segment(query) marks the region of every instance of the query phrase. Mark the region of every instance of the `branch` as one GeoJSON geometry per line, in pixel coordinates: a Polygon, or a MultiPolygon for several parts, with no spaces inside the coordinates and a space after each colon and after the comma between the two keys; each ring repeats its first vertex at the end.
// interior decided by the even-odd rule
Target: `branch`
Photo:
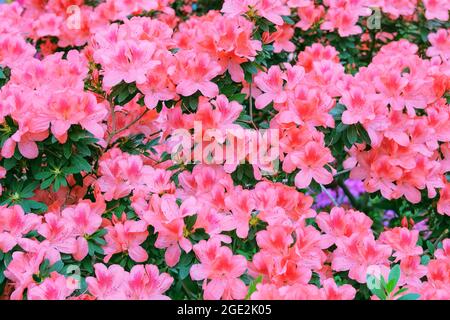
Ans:
{"type": "Polygon", "coordinates": [[[112,140],[115,135],[119,134],[128,129],[142,119],[149,110],[150,109],[146,109],[143,113],[127,125],[122,128],[118,130],[116,130],[115,117],[115,113],[113,110],[112,115],[112,119],[113,123],[112,126],[112,130],[108,137],[107,143],[108,147],[110,145],[112,140]]]}
{"type": "Polygon", "coordinates": [[[124,127],[117,131],[116,132],[115,134],[118,134],[128,129],[142,119],[149,110],[150,109],[146,109],[143,113],[134,120],[124,127]]]}
{"type": "Polygon", "coordinates": [[[355,209],[359,210],[361,209],[358,201],[357,200],[350,191],[343,181],[338,181],[339,188],[340,186],[345,194],[349,200],[351,204],[355,209]]]}
{"type": "Polygon", "coordinates": [[[323,192],[327,193],[326,194],[337,208],[339,205],[337,201],[330,193],[321,183],[320,186],[323,192]]]}
{"type": "Polygon", "coordinates": [[[112,139],[115,134],[116,128],[116,123],[115,106],[114,101],[111,96],[108,95],[106,98],[110,105],[111,119],[111,131],[108,136],[107,141],[107,145],[109,145],[112,139]]]}

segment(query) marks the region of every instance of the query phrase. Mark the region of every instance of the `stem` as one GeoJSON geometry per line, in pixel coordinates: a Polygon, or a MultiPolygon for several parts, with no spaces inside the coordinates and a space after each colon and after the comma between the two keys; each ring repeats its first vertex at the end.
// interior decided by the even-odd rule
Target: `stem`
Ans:
{"type": "Polygon", "coordinates": [[[447,234],[449,230],[447,229],[435,240],[434,245],[434,246],[438,245],[440,241],[444,239],[444,238],[447,234]]]}
{"type": "MultiPolygon", "coordinates": [[[[433,245],[436,249],[436,247],[439,243],[440,241],[444,239],[447,234],[449,230],[450,229],[445,229],[439,237],[433,242],[433,245]]],[[[430,251],[431,250],[427,249],[423,251],[423,255],[430,253],[430,251]]]]}
{"type": "Polygon", "coordinates": [[[115,134],[116,128],[116,124],[115,105],[113,99],[108,95],[106,98],[110,105],[111,119],[111,131],[107,139],[107,145],[109,145],[112,139],[115,134]]]}
{"type": "Polygon", "coordinates": [[[128,129],[142,119],[149,110],[150,109],[146,109],[143,113],[127,125],[119,130],[116,131],[115,134],[118,134],[128,129]]]}
{"type": "Polygon", "coordinates": [[[343,181],[339,181],[338,183],[339,187],[341,187],[344,193],[347,197],[354,208],[360,210],[360,206],[357,200],[350,191],[343,181]]]}
{"type": "Polygon", "coordinates": [[[340,171],[335,174],[334,177],[336,177],[351,171],[351,169],[346,169],[341,171],[340,171]]]}
{"type": "Polygon", "coordinates": [[[116,130],[115,117],[115,113],[116,112],[112,111],[112,130],[108,137],[107,143],[108,147],[110,145],[112,140],[115,135],[119,134],[128,129],[142,119],[149,110],[150,109],[146,109],[143,113],[127,125],[122,128],[118,130],[116,130]]]}
{"type": "Polygon", "coordinates": [[[191,299],[195,299],[196,297],[194,293],[188,288],[184,282],[185,281],[180,282],[182,283],[182,286],[188,295],[189,297],[190,295],[191,299]]]}
{"type": "Polygon", "coordinates": [[[339,205],[337,201],[329,192],[321,183],[320,186],[323,192],[327,193],[326,194],[330,199],[336,207],[339,206],[339,205]]]}
{"type": "Polygon", "coordinates": [[[257,127],[253,120],[253,103],[252,90],[253,80],[254,76],[252,74],[252,81],[249,85],[249,104],[251,123],[255,129],[256,131],[257,129],[257,127]]]}
{"type": "Polygon", "coordinates": [[[376,44],[376,33],[372,30],[370,30],[370,35],[371,41],[370,45],[369,60],[368,62],[370,63],[372,61],[375,48],[376,44]]]}

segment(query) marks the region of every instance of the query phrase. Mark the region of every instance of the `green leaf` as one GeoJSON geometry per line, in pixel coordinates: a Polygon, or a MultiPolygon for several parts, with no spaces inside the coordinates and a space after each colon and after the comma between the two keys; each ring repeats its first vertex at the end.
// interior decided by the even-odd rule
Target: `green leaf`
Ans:
{"type": "Polygon", "coordinates": [[[188,98],[188,105],[190,109],[194,111],[197,110],[199,101],[199,98],[195,96],[192,96],[188,98]]]}
{"type": "Polygon", "coordinates": [[[60,260],[58,261],[49,268],[49,273],[53,272],[57,272],[60,273],[60,272],[64,267],[64,263],[60,260]]]}
{"type": "Polygon", "coordinates": [[[24,198],[29,198],[33,196],[34,194],[34,192],[39,184],[40,183],[36,181],[31,183],[30,183],[25,186],[20,192],[21,197],[24,198]]]}
{"type": "Polygon", "coordinates": [[[51,177],[47,179],[42,182],[40,188],[43,190],[47,189],[52,183],[56,177],[52,176],[51,177]]]}
{"type": "Polygon", "coordinates": [[[94,243],[95,242],[89,241],[88,243],[89,255],[94,256],[96,252],[100,254],[103,255],[104,252],[102,248],[94,243]]]}
{"type": "Polygon", "coordinates": [[[252,75],[254,75],[258,73],[258,69],[255,64],[254,62],[247,62],[241,65],[244,70],[252,75]]]}
{"type": "Polygon", "coordinates": [[[404,292],[408,291],[408,288],[405,287],[400,289],[393,295],[395,297],[404,292]]]}
{"type": "Polygon", "coordinates": [[[427,266],[425,265],[429,265],[428,264],[431,259],[429,255],[423,255],[421,258],[421,264],[427,266]]]}
{"type": "Polygon", "coordinates": [[[40,212],[45,211],[48,209],[47,205],[46,205],[43,203],[28,199],[25,199],[20,202],[25,211],[31,211],[32,209],[40,211],[40,212]],[[29,210],[25,210],[26,207],[29,210]]]}
{"type": "Polygon", "coordinates": [[[35,179],[40,180],[44,180],[52,176],[52,173],[49,171],[40,171],[42,172],[37,172],[34,176],[35,179]]]}
{"type": "Polygon", "coordinates": [[[346,134],[347,134],[347,138],[348,142],[352,145],[356,143],[358,139],[358,136],[357,131],[355,126],[350,126],[347,131],[346,134]]]}
{"type": "Polygon", "coordinates": [[[248,300],[250,299],[252,294],[255,292],[256,292],[257,288],[256,289],[257,284],[261,283],[263,278],[262,275],[260,275],[249,284],[249,287],[248,292],[245,299],[248,300]]]}
{"type": "Polygon", "coordinates": [[[38,275],[34,274],[32,276],[33,281],[37,283],[40,283],[41,281],[40,277],[38,275]]]}
{"type": "Polygon", "coordinates": [[[96,244],[100,246],[104,246],[106,245],[106,241],[103,238],[97,237],[98,238],[94,238],[93,240],[96,244]]]}
{"type": "Polygon", "coordinates": [[[108,230],[107,232],[107,229],[101,229],[97,231],[91,236],[94,238],[102,237],[107,234],[108,230]]]}
{"type": "Polygon", "coordinates": [[[359,142],[364,142],[368,145],[371,145],[371,140],[369,135],[365,128],[360,124],[358,123],[356,127],[358,132],[358,137],[360,137],[361,138],[359,142]]]}
{"type": "Polygon", "coordinates": [[[410,294],[407,294],[403,296],[396,300],[418,300],[420,298],[420,294],[412,293],[408,293],[410,294]]]}
{"type": "Polygon", "coordinates": [[[180,268],[178,274],[181,280],[183,280],[187,278],[189,274],[190,270],[190,266],[183,266],[181,267],[180,268]]]}
{"type": "Polygon", "coordinates": [[[12,253],[6,253],[5,255],[4,253],[3,262],[6,268],[12,260],[12,253]]]}
{"type": "Polygon", "coordinates": [[[41,275],[46,274],[48,268],[50,263],[48,259],[45,259],[41,264],[39,268],[39,272],[41,275]]]}
{"type": "Polygon", "coordinates": [[[386,294],[383,289],[378,288],[376,288],[371,290],[373,294],[374,294],[381,300],[386,300],[386,294]]]}
{"type": "Polygon", "coordinates": [[[428,240],[427,239],[426,244],[427,248],[432,256],[433,254],[434,256],[435,248],[432,242],[428,240]]]}
{"type": "Polygon", "coordinates": [[[187,230],[191,230],[195,224],[195,223],[197,220],[197,215],[191,215],[193,216],[188,216],[184,218],[185,223],[187,230]]]}
{"type": "Polygon", "coordinates": [[[91,152],[89,148],[85,142],[85,140],[83,140],[83,143],[78,143],[76,144],[77,150],[76,149],[77,154],[78,154],[85,157],[91,155],[91,152]]]}
{"type": "Polygon", "coordinates": [[[336,128],[336,132],[339,133],[341,133],[345,131],[349,126],[345,124],[341,123],[339,123],[336,128]]]}
{"type": "Polygon", "coordinates": [[[347,108],[343,105],[338,103],[330,112],[334,119],[340,121],[342,116],[342,114],[346,109],[347,108]]]}
{"type": "Polygon", "coordinates": [[[238,93],[234,95],[230,98],[231,101],[235,101],[241,104],[245,101],[246,97],[246,94],[240,93],[238,93]]]}
{"type": "Polygon", "coordinates": [[[15,167],[17,163],[17,161],[13,156],[12,158],[6,159],[4,160],[3,167],[8,171],[15,167]]]}
{"type": "Polygon", "coordinates": [[[53,187],[53,191],[56,192],[60,189],[61,185],[61,181],[59,176],[57,176],[54,182],[53,187]]]}
{"type": "Polygon", "coordinates": [[[67,143],[63,145],[63,154],[66,159],[69,159],[72,153],[72,145],[71,143],[67,143]]]}
{"type": "Polygon", "coordinates": [[[391,270],[389,274],[388,283],[386,288],[388,292],[389,293],[391,293],[393,291],[397,284],[400,278],[401,273],[400,266],[400,265],[396,264],[391,270]]]}
{"type": "Polygon", "coordinates": [[[78,172],[84,171],[87,172],[91,172],[91,165],[82,157],[78,155],[74,154],[72,157],[72,159],[71,163],[74,168],[78,169],[78,172]]]}
{"type": "Polygon", "coordinates": [[[70,133],[69,136],[70,140],[76,142],[86,137],[86,132],[85,132],[81,130],[77,130],[70,133]]]}
{"type": "Polygon", "coordinates": [[[294,25],[295,23],[294,19],[293,21],[291,17],[287,16],[282,16],[283,21],[287,24],[290,25],[294,25]]]}

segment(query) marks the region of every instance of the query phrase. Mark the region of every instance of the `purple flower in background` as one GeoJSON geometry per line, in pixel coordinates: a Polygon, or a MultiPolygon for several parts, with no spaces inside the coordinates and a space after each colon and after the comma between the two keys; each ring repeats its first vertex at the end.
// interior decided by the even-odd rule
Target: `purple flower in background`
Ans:
{"type": "Polygon", "coordinates": [[[432,232],[429,229],[428,224],[427,226],[428,219],[424,219],[414,225],[413,230],[417,230],[422,233],[424,239],[425,239],[429,238],[432,232]]]}
{"type": "Polygon", "coordinates": [[[392,210],[386,210],[383,217],[383,225],[386,227],[388,227],[392,219],[393,219],[398,215],[392,210]]]}
{"type": "MultiPolygon", "coordinates": [[[[330,196],[334,198],[339,205],[345,204],[349,204],[350,202],[343,190],[339,187],[333,189],[329,188],[327,190],[329,194],[322,192],[317,195],[315,199],[315,205],[313,206],[315,209],[319,209],[334,205],[332,199],[331,201],[330,196]]],[[[345,181],[346,188],[347,187],[352,195],[357,198],[365,192],[364,186],[361,180],[355,180],[349,179],[345,181]]]]}
{"type": "Polygon", "coordinates": [[[356,198],[363,194],[365,191],[365,189],[362,181],[358,180],[349,179],[345,181],[345,184],[350,191],[352,195],[356,198]]]}
{"type": "MultiPolygon", "coordinates": [[[[333,203],[329,196],[324,192],[320,192],[316,197],[315,201],[316,201],[314,206],[313,207],[317,209],[322,208],[323,208],[334,205],[333,204],[333,203]]],[[[337,194],[335,190],[333,189],[327,189],[329,193],[332,197],[336,199],[337,198],[337,194]]]]}

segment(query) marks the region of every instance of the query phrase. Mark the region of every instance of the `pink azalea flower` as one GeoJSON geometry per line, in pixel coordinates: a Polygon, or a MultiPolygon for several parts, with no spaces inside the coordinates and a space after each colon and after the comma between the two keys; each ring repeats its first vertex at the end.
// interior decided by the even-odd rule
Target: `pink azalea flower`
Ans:
{"type": "Polygon", "coordinates": [[[12,254],[12,259],[7,268],[4,272],[5,277],[12,281],[14,286],[14,290],[10,298],[13,300],[19,300],[23,299],[24,290],[34,283],[33,276],[34,274],[38,274],[40,265],[43,262],[45,254],[43,250],[41,250],[37,253],[29,253],[21,252],[17,251],[12,254]]]}
{"type": "Polygon", "coordinates": [[[332,261],[332,269],[336,271],[349,271],[349,277],[361,283],[366,283],[369,267],[380,267],[378,268],[388,267],[389,263],[388,258],[391,256],[392,250],[389,246],[381,244],[376,241],[370,236],[366,236],[362,237],[356,234],[348,238],[337,244],[337,249],[334,251],[332,261]]]}
{"type": "Polygon", "coordinates": [[[25,214],[21,206],[16,205],[9,207],[0,206],[0,251],[6,253],[13,249],[24,236],[31,231],[36,229],[41,224],[41,217],[31,213],[25,214]]]}
{"type": "Polygon", "coordinates": [[[444,29],[440,29],[435,33],[429,33],[428,38],[432,46],[427,49],[426,53],[428,57],[440,56],[444,59],[450,59],[450,41],[449,30],[444,29]]]}
{"type": "Polygon", "coordinates": [[[39,150],[36,142],[42,141],[46,139],[49,135],[48,130],[48,123],[40,121],[33,121],[33,118],[25,116],[26,117],[19,121],[19,130],[14,133],[10,138],[5,141],[1,151],[1,155],[6,158],[12,158],[14,154],[16,146],[18,146],[18,150],[24,157],[29,159],[33,159],[37,158],[39,154],[39,150]]]}
{"type": "Polygon", "coordinates": [[[234,255],[228,247],[224,247],[220,245],[220,241],[212,240],[206,241],[202,240],[198,244],[194,246],[194,251],[201,264],[195,264],[191,267],[190,274],[193,280],[204,280],[203,286],[204,292],[204,299],[208,300],[229,299],[243,299],[247,293],[247,289],[243,281],[238,278],[245,272],[247,265],[247,261],[242,255],[234,255]]]}
{"type": "Polygon", "coordinates": [[[28,289],[27,296],[28,300],[65,300],[72,294],[75,289],[68,286],[68,281],[65,276],[54,272],[50,276],[50,278],[46,278],[43,282],[37,285],[33,286],[28,289]]]}
{"type": "Polygon", "coordinates": [[[175,266],[178,262],[181,254],[180,246],[187,253],[191,251],[192,245],[186,234],[187,230],[183,219],[196,213],[196,200],[192,198],[185,199],[179,208],[176,199],[173,195],[163,195],[161,198],[154,194],[150,200],[149,210],[143,213],[143,218],[149,225],[153,226],[158,234],[158,237],[155,243],[155,248],[167,248],[165,255],[166,263],[171,267],[175,266]]]}
{"type": "Polygon", "coordinates": [[[325,12],[324,7],[319,5],[320,6],[315,6],[314,4],[304,7],[299,7],[297,12],[299,17],[300,17],[300,21],[294,26],[305,31],[309,29],[322,18],[325,12]]]}
{"type": "Polygon", "coordinates": [[[384,243],[387,244],[395,251],[393,255],[396,259],[398,261],[410,256],[417,256],[423,254],[423,249],[419,246],[417,246],[417,243],[419,235],[419,231],[415,230],[409,230],[406,228],[394,228],[394,229],[383,232],[380,236],[379,240],[384,243]]]}
{"type": "Polygon", "coordinates": [[[255,105],[257,109],[262,109],[272,102],[277,103],[282,103],[286,102],[287,98],[286,94],[283,89],[285,76],[281,70],[278,66],[274,66],[269,69],[267,73],[260,73],[256,76],[254,80],[256,85],[263,91],[263,94],[259,95],[256,99],[255,105]]]}
{"type": "Polygon", "coordinates": [[[143,221],[126,220],[126,215],[123,213],[121,221],[113,216],[113,225],[105,228],[108,232],[105,236],[106,244],[103,248],[106,255],[104,259],[106,263],[111,259],[112,255],[123,252],[129,255],[132,260],[138,262],[145,262],[148,258],[148,254],[140,245],[148,238],[147,224],[143,221]]]}
{"type": "Polygon", "coordinates": [[[319,227],[330,239],[333,243],[337,243],[354,235],[359,235],[362,237],[366,235],[370,235],[370,228],[372,225],[372,220],[362,212],[351,210],[346,211],[346,210],[342,208],[334,207],[329,214],[324,212],[317,215],[316,220],[319,227]]]}
{"type": "Polygon", "coordinates": [[[137,41],[120,41],[113,46],[113,51],[107,56],[103,56],[99,62],[104,66],[104,75],[103,84],[107,87],[112,87],[120,83],[122,80],[128,83],[136,82],[138,84],[143,84],[146,80],[146,74],[153,68],[159,65],[159,61],[153,59],[153,55],[155,51],[155,45],[145,41],[135,42],[137,41]]]}
{"type": "Polygon", "coordinates": [[[442,248],[436,250],[435,253],[435,257],[438,259],[450,259],[450,239],[445,239],[442,243],[442,248]]]}
{"type": "Polygon", "coordinates": [[[78,261],[82,260],[87,256],[88,252],[88,244],[86,237],[91,235],[97,231],[102,223],[101,213],[103,213],[105,206],[103,207],[104,209],[99,212],[95,212],[88,203],[80,203],[74,208],[67,208],[62,211],[62,216],[73,228],[74,235],[77,236],[76,240],[75,249],[72,253],[73,257],[78,261]]]}
{"type": "Polygon", "coordinates": [[[162,293],[169,289],[174,279],[166,273],[160,273],[157,267],[153,265],[136,265],[130,271],[127,282],[128,282],[127,299],[140,300],[167,300],[171,299],[162,293]]]}
{"type": "Polygon", "coordinates": [[[90,94],[80,94],[70,91],[68,92],[64,92],[58,95],[53,95],[46,112],[47,117],[51,125],[51,131],[60,143],[65,143],[67,139],[67,135],[68,131],[72,125],[79,124],[85,129],[91,133],[98,139],[102,139],[104,135],[104,129],[100,124],[106,117],[108,112],[106,108],[103,104],[98,104],[94,95],[90,94]]]}
{"type": "Polygon", "coordinates": [[[127,273],[121,266],[117,265],[112,265],[108,267],[102,264],[98,263],[94,265],[95,277],[87,277],[86,282],[90,293],[99,300],[123,300],[126,296],[123,287],[126,283],[127,273]]]}
{"type": "Polygon", "coordinates": [[[449,19],[449,15],[450,5],[448,1],[444,0],[425,0],[423,1],[425,8],[425,15],[428,20],[434,19],[438,19],[442,21],[448,21],[449,19]]]}
{"type": "Polygon", "coordinates": [[[356,294],[356,290],[352,286],[347,284],[338,287],[334,280],[335,279],[330,278],[323,281],[323,287],[321,291],[324,300],[353,300],[356,294]]]}
{"type": "Polygon", "coordinates": [[[237,236],[244,239],[248,236],[249,228],[249,222],[251,218],[251,215],[255,207],[255,202],[251,195],[250,191],[238,188],[234,193],[230,195],[225,198],[225,204],[227,208],[231,211],[232,215],[224,217],[222,221],[224,230],[231,230],[236,229],[237,236]]]}
{"type": "Polygon", "coordinates": [[[401,272],[401,277],[398,285],[410,285],[415,287],[417,286],[421,287],[421,281],[420,279],[424,277],[427,273],[427,267],[421,264],[421,260],[419,256],[409,256],[401,260],[400,264],[401,272]]]}
{"type": "Polygon", "coordinates": [[[349,125],[357,123],[364,123],[371,120],[375,119],[375,112],[374,107],[370,100],[367,98],[367,94],[362,88],[356,87],[343,93],[340,103],[346,106],[346,109],[342,115],[342,122],[349,125]]]}
{"type": "Polygon", "coordinates": [[[0,66],[7,66],[11,68],[18,68],[26,61],[32,59],[36,51],[34,47],[30,44],[25,41],[22,37],[18,36],[11,35],[5,34],[7,35],[2,35],[0,42],[0,66]]]}
{"type": "Polygon", "coordinates": [[[298,151],[288,154],[283,164],[283,170],[289,173],[295,170],[296,167],[300,169],[295,178],[295,183],[297,187],[301,189],[307,187],[313,179],[319,183],[326,185],[333,181],[333,173],[324,168],[331,162],[335,160],[334,159],[329,149],[316,142],[311,141],[307,143],[302,151],[298,151]]]}
{"type": "Polygon", "coordinates": [[[68,224],[65,220],[63,220],[61,214],[50,212],[44,215],[44,222],[37,229],[38,233],[43,236],[47,240],[47,244],[50,250],[62,253],[70,254],[74,252],[76,240],[75,235],[73,231],[73,225],[68,224]]]}
{"type": "Polygon", "coordinates": [[[205,96],[211,98],[216,96],[220,93],[217,85],[211,81],[212,79],[220,74],[221,69],[218,63],[211,59],[208,54],[197,54],[193,52],[184,51],[180,51],[176,56],[178,63],[176,71],[173,77],[174,81],[177,85],[176,92],[183,96],[190,96],[199,91],[205,96]]]}
{"type": "Polygon", "coordinates": [[[264,33],[263,39],[265,43],[273,43],[275,53],[279,53],[283,51],[290,52],[295,52],[295,44],[290,41],[294,35],[294,28],[288,25],[282,25],[284,26],[277,27],[277,31],[273,33],[264,33]]]}
{"type": "Polygon", "coordinates": [[[256,5],[257,13],[261,16],[265,18],[276,25],[280,26],[284,24],[284,19],[283,21],[282,16],[290,16],[290,9],[284,4],[282,0],[259,0],[256,5]]]}
{"type": "Polygon", "coordinates": [[[340,36],[345,37],[357,34],[362,33],[362,30],[360,26],[356,25],[357,24],[359,16],[345,10],[329,10],[326,16],[326,21],[321,24],[321,30],[329,30],[331,31],[337,29],[340,36]]]}

